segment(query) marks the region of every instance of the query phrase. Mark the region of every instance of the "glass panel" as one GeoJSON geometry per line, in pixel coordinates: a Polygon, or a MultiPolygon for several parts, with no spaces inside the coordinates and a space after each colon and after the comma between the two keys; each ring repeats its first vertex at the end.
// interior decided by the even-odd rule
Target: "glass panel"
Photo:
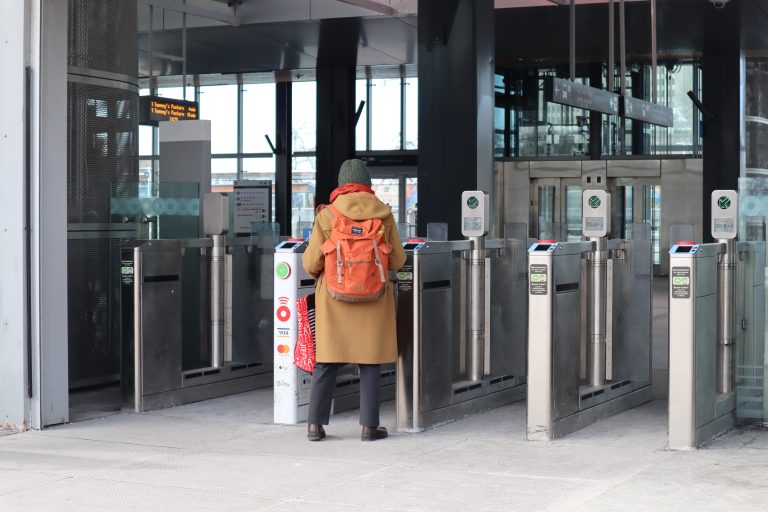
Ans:
{"type": "Polygon", "coordinates": [[[154,144],[153,137],[154,132],[155,128],[153,126],[145,125],[139,125],[139,156],[150,156],[155,154],[153,144],[154,144]]]}
{"type": "Polygon", "coordinates": [[[643,188],[643,223],[647,223],[651,224],[652,249],[652,260],[654,265],[660,265],[660,237],[661,215],[661,186],[645,185],[643,188]]]}
{"type": "Polygon", "coordinates": [[[582,187],[574,186],[565,187],[565,198],[567,241],[580,241],[582,237],[582,187]]]}
{"type": "Polygon", "coordinates": [[[316,113],[317,109],[316,86],[316,82],[294,82],[292,85],[292,113],[293,135],[293,152],[306,152],[315,151],[316,147],[316,113]]]}
{"type": "Polygon", "coordinates": [[[555,186],[539,186],[537,191],[538,199],[538,209],[537,216],[538,220],[537,227],[537,239],[555,239],[555,235],[553,225],[555,221],[555,186]]]}
{"type": "Polygon", "coordinates": [[[371,106],[372,110],[371,131],[371,150],[392,150],[401,148],[401,79],[372,79],[371,106]]]}
{"type": "Polygon", "coordinates": [[[202,119],[209,119],[211,123],[211,154],[237,153],[237,126],[238,122],[237,109],[237,85],[220,85],[218,86],[206,86],[200,88],[200,114],[202,119]]]}
{"type": "MultiPolygon", "coordinates": [[[[293,157],[292,184],[292,225],[291,234],[295,237],[306,238],[311,230],[314,222],[316,161],[316,157],[293,157]]],[[[321,201],[327,201],[327,199],[320,198],[321,201]]]]}
{"type": "Polygon", "coordinates": [[[503,158],[505,149],[504,135],[505,131],[505,118],[506,110],[502,107],[494,107],[494,156],[503,158]]]}
{"type": "Polygon", "coordinates": [[[150,197],[154,191],[152,186],[155,182],[155,180],[153,160],[139,160],[139,197],[150,197]]]}
{"type": "Polygon", "coordinates": [[[414,77],[409,77],[405,79],[405,99],[405,122],[404,149],[409,150],[414,150],[418,149],[418,78],[414,77]]]}
{"type": "Polygon", "coordinates": [[[361,101],[366,101],[365,105],[361,113],[356,126],[355,137],[355,147],[357,151],[367,151],[367,115],[368,109],[367,86],[367,80],[356,80],[356,95],[355,108],[357,109],[361,101]]]}
{"type": "MultiPolygon", "coordinates": [[[[184,87],[165,87],[160,89],[159,87],[157,95],[163,97],[177,99],[184,99],[184,87]]],[[[194,101],[194,87],[187,87],[186,94],[186,99],[189,101],[194,101]]]]}
{"type": "Polygon", "coordinates": [[[413,238],[417,236],[416,228],[417,222],[418,204],[418,178],[406,178],[405,189],[405,198],[406,218],[406,222],[408,226],[409,233],[409,237],[413,238]]]}
{"type": "Polygon", "coordinates": [[[243,153],[271,153],[272,151],[264,136],[268,134],[273,144],[277,144],[275,135],[276,115],[275,111],[276,105],[276,89],[275,84],[249,84],[243,85],[243,153]]]}
{"type": "Polygon", "coordinates": [[[613,231],[616,238],[626,239],[628,231],[633,222],[633,186],[617,186],[613,195],[615,203],[614,212],[615,216],[612,220],[613,231]]]}
{"type": "Polygon", "coordinates": [[[739,183],[739,232],[740,249],[746,249],[744,257],[738,263],[746,270],[737,274],[737,289],[742,296],[737,298],[737,305],[743,302],[745,321],[737,335],[736,346],[736,383],[737,417],[764,420],[768,419],[768,403],[765,399],[768,394],[768,382],[766,378],[768,354],[765,347],[766,327],[764,317],[766,298],[766,288],[760,284],[765,268],[754,268],[759,262],[766,265],[764,258],[766,231],[766,224],[768,220],[768,178],[740,178],[739,183]],[[755,326],[759,331],[750,330],[750,326],[755,326]],[[757,259],[761,255],[763,260],[757,259]]]}
{"type": "Polygon", "coordinates": [[[395,178],[387,178],[383,179],[372,179],[372,187],[377,197],[383,202],[391,207],[395,222],[399,217],[399,179],[395,178]]]}
{"type": "Polygon", "coordinates": [[[216,191],[223,192],[231,190],[231,185],[237,178],[237,158],[213,158],[211,161],[211,175],[212,191],[216,191]]]}

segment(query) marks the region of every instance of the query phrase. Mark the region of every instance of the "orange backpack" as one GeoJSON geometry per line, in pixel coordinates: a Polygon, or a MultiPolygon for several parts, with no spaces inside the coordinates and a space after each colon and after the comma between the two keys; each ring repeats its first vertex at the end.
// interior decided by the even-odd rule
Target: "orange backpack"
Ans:
{"type": "Polygon", "coordinates": [[[326,287],[331,297],[338,300],[348,302],[360,302],[376,300],[384,294],[388,270],[388,256],[391,251],[391,247],[384,237],[384,227],[381,219],[374,219],[355,221],[342,215],[332,204],[328,206],[334,218],[330,238],[323,243],[321,249],[325,257],[324,271],[326,278],[326,287]]]}

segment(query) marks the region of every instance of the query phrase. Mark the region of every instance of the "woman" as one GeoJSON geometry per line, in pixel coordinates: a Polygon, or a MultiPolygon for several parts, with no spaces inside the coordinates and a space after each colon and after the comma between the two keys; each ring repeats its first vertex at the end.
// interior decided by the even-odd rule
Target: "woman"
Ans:
{"type": "MultiPolygon", "coordinates": [[[[324,271],[325,257],[320,247],[330,238],[335,215],[328,207],[317,214],[307,248],[302,259],[305,270],[316,279],[316,365],[314,369],[308,416],[308,440],[319,441],[326,436],[323,426],[328,424],[337,371],[344,364],[357,363],[360,370],[360,423],[362,427],[361,440],[372,441],[387,437],[387,430],[379,425],[379,388],[380,364],[395,363],[397,356],[396,329],[393,284],[387,279],[384,294],[377,299],[365,302],[346,302],[332,298],[327,289],[324,271]]],[[[331,203],[338,213],[354,221],[382,219],[385,241],[392,247],[388,259],[389,270],[398,270],[406,259],[390,208],[375,197],[371,185],[371,179],[367,168],[361,160],[351,159],[342,164],[338,178],[339,186],[331,195],[331,203]]]]}

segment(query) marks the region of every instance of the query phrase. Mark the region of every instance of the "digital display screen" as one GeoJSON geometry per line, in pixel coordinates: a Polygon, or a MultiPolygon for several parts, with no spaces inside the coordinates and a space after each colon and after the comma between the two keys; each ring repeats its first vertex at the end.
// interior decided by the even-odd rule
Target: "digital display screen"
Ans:
{"type": "Polygon", "coordinates": [[[286,249],[290,249],[294,248],[297,244],[297,242],[284,242],[281,247],[281,248],[286,249]]]}
{"type": "Polygon", "coordinates": [[[553,245],[551,244],[538,244],[536,248],[537,251],[547,251],[553,245]]]}
{"type": "Polygon", "coordinates": [[[599,231],[604,229],[604,219],[601,217],[585,217],[585,226],[587,230],[594,231],[599,231]]]}
{"type": "Polygon", "coordinates": [[[714,231],[721,232],[733,232],[735,229],[735,227],[733,219],[727,218],[714,218],[714,231]]]}
{"type": "Polygon", "coordinates": [[[415,250],[418,247],[419,243],[407,243],[405,244],[404,245],[404,250],[409,251],[415,250]]]}
{"type": "Polygon", "coordinates": [[[482,217],[464,217],[464,231],[478,231],[482,230],[482,217]]]}
{"type": "Polygon", "coordinates": [[[679,253],[690,253],[693,247],[694,246],[678,246],[677,250],[674,252],[679,253]]]}
{"type": "Polygon", "coordinates": [[[197,102],[174,99],[156,96],[141,96],[139,99],[139,124],[157,126],[160,121],[172,121],[195,120],[199,119],[199,106],[197,102]]]}

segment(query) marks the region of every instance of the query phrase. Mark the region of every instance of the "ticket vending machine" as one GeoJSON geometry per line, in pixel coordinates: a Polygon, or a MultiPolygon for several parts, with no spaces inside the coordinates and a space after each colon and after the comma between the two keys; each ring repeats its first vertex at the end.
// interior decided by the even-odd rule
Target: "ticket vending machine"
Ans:
{"type": "Polygon", "coordinates": [[[719,190],[712,193],[712,237],[718,241],[714,243],[679,242],[670,249],[669,320],[670,363],[669,372],[669,448],[674,449],[693,449],[731,428],[740,416],[737,412],[741,403],[761,398],[762,392],[754,394],[755,383],[748,376],[751,367],[744,360],[749,347],[764,346],[765,308],[765,242],[737,242],[738,226],[738,196],[735,191],[719,190]]]}
{"type": "Polygon", "coordinates": [[[588,241],[563,243],[552,240],[535,242],[528,251],[528,367],[527,436],[529,440],[545,440],[561,437],[609,416],[651,400],[651,246],[649,226],[633,225],[630,239],[607,239],[610,229],[610,195],[601,190],[584,190],[583,196],[582,234],[588,241]]]}

